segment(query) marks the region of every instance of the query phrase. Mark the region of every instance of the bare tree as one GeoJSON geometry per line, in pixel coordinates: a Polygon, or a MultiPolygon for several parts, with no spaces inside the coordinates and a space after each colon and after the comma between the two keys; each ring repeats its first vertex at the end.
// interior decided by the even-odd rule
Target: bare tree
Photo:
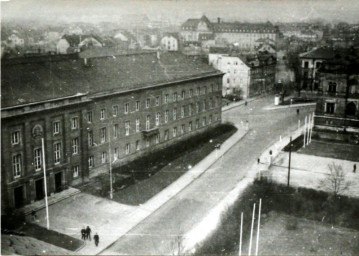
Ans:
{"type": "Polygon", "coordinates": [[[340,194],[341,194],[347,191],[350,187],[351,183],[345,179],[346,175],[344,171],[343,170],[342,166],[333,162],[333,163],[328,165],[329,171],[329,173],[323,181],[322,179],[322,184],[323,188],[324,188],[332,193],[335,198],[340,194]]]}

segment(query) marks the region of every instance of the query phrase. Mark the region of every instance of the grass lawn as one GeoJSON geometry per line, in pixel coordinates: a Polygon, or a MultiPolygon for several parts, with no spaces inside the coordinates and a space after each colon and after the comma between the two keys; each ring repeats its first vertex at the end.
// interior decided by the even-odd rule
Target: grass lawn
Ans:
{"type": "Polygon", "coordinates": [[[27,237],[32,237],[47,243],[66,249],[72,251],[74,251],[81,247],[84,243],[84,242],[80,240],[61,233],[59,233],[53,230],[47,230],[47,229],[37,225],[29,223],[27,223],[23,225],[17,230],[25,233],[27,237]]]}
{"type": "MultiPolygon", "coordinates": [[[[321,222],[309,220],[302,218],[297,218],[289,215],[279,214],[275,212],[270,212],[265,220],[264,224],[261,228],[260,232],[259,255],[357,255],[359,252],[359,231],[340,227],[334,227],[332,230],[332,226],[321,222]]],[[[244,248],[244,252],[248,253],[248,243],[244,248]]],[[[252,246],[253,253],[255,247],[252,246]]]]}
{"type": "MultiPolygon", "coordinates": [[[[184,141],[144,158],[140,159],[118,169],[113,172],[114,181],[113,185],[114,193],[114,201],[126,204],[137,205],[144,203],[176,180],[182,175],[189,170],[189,166],[193,166],[204,158],[214,150],[214,144],[222,143],[230,137],[237,130],[234,126],[223,124],[206,133],[184,141]],[[212,143],[208,142],[212,139],[212,143]]],[[[96,196],[109,197],[110,178],[108,173],[92,178],[88,185],[80,188],[82,192],[89,193],[96,196]]]]}
{"type": "Polygon", "coordinates": [[[25,236],[7,235],[1,235],[1,255],[66,255],[73,254],[73,252],[44,242],[33,238],[25,236]]]}
{"type": "Polygon", "coordinates": [[[341,143],[322,141],[318,141],[312,140],[312,142],[306,148],[302,148],[297,152],[300,153],[312,155],[324,157],[334,158],[347,160],[352,161],[359,161],[359,145],[355,145],[346,143],[341,143]]]}

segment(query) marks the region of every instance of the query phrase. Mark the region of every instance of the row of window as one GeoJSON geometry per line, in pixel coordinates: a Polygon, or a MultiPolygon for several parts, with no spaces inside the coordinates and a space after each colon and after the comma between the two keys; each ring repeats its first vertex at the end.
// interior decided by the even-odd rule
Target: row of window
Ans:
{"type": "MultiPolygon", "coordinates": [[[[184,135],[187,131],[190,132],[193,130],[193,124],[191,120],[186,127],[186,123],[181,125],[179,131],[178,127],[173,127],[172,130],[172,138],[175,138],[181,135],[184,135]]],[[[211,124],[213,120],[212,115],[210,115],[207,122],[207,117],[203,117],[202,120],[202,127],[206,126],[211,124]]],[[[101,153],[101,164],[103,164],[107,163],[108,159],[107,158],[107,151],[105,151],[101,153]]],[[[95,165],[94,156],[89,156],[88,160],[89,168],[91,168],[95,167],[95,165]]],[[[163,140],[166,141],[170,139],[170,131],[168,128],[166,131],[165,129],[163,136],[163,140]]],[[[130,143],[126,143],[125,148],[125,155],[127,155],[131,154],[131,145],[130,143]]],[[[137,140],[134,144],[135,151],[139,151],[141,149],[141,145],[140,140],[137,140]]],[[[115,147],[114,152],[111,161],[113,161],[113,159],[119,158],[119,149],[115,147]]],[[[154,144],[159,144],[161,140],[160,135],[159,133],[155,135],[154,144]]],[[[200,124],[200,119],[196,119],[195,124],[195,129],[199,129],[201,127],[200,124]]],[[[146,139],[145,142],[146,147],[149,147],[151,143],[151,139],[146,139]]],[[[217,121],[217,116],[215,116],[215,121],[217,121]]]]}
{"type": "MultiPolygon", "coordinates": [[[[107,129],[107,127],[100,128],[100,143],[105,143],[107,140],[107,129]]],[[[116,139],[118,138],[120,131],[119,124],[113,124],[113,138],[116,139]]],[[[145,130],[147,131],[151,129],[151,115],[147,115],[146,117],[145,130]]],[[[89,146],[94,146],[93,131],[88,131],[88,140],[89,146]]],[[[131,124],[130,121],[125,121],[125,134],[126,136],[130,135],[131,124]]],[[[159,126],[161,122],[161,115],[158,111],[155,115],[155,126],[159,126]]],[[[135,121],[135,131],[136,133],[140,132],[140,128],[141,126],[139,117],[135,121]]],[[[169,110],[164,111],[164,123],[168,123],[169,119],[169,110]]],[[[177,108],[174,108],[172,112],[172,120],[177,120],[177,108]]],[[[180,118],[185,118],[185,106],[181,106],[180,118]]],[[[187,111],[188,116],[192,116],[192,108],[194,107],[190,103],[188,106],[188,113],[187,111]]],[[[197,101],[196,108],[196,112],[199,113],[200,111],[200,105],[197,101]]],[[[206,105],[204,101],[203,106],[203,111],[207,110],[206,109],[206,105]]]]}

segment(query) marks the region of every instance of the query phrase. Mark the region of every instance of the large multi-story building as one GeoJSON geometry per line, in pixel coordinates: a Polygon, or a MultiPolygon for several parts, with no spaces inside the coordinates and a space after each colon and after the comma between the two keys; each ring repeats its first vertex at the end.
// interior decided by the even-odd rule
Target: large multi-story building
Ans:
{"type": "Polygon", "coordinates": [[[110,161],[117,159],[117,164],[121,165],[143,155],[199,133],[221,122],[221,86],[222,74],[198,59],[191,58],[178,53],[166,53],[146,52],[117,55],[108,51],[106,56],[99,56],[98,48],[95,55],[90,52],[82,52],[80,57],[61,55],[7,60],[2,62],[2,126],[1,157],[2,203],[3,207],[19,207],[44,197],[43,167],[46,162],[46,176],[49,194],[55,193],[69,186],[84,183],[91,177],[108,170],[110,161]],[[44,138],[44,152],[42,148],[42,138],[44,138]],[[45,160],[41,155],[45,152],[45,160]]]}
{"type": "Polygon", "coordinates": [[[181,37],[185,45],[191,43],[199,44],[207,38],[210,40],[214,39],[217,45],[224,45],[235,44],[242,50],[254,50],[256,40],[263,38],[267,38],[276,41],[278,37],[278,30],[274,25],[269,22],[265,23],[250,23],[228,22],[222,22],[220,18],[218,18],[217,22],[212,22],[205,16],[203,16],[199,19],[189,19],[181,25],[181,37]]]}
{"type": "Polygon", "coordinates": [[[359,59],[357,54],[348,52],[347,54],[339,56],[329,61],[323,62],[318,72],[319,85],[318,92],[318,97],[315,114],[315,131],[317,136],[321,138],[325,138],[341,140],[352,142],[359,144],[359,59]]]}
{"type": "Polygon", "coordinates": [[[225,73],[222,80],[222,95],[224,96],[234,94],[239,95],[243,98],[246,99],[265,92],[270,91],[273,89],[275,81],[276,65],[276,58],[269,54],[243,55],[236,53],[209,53],[209,64],[215,68],[225,73]]]}

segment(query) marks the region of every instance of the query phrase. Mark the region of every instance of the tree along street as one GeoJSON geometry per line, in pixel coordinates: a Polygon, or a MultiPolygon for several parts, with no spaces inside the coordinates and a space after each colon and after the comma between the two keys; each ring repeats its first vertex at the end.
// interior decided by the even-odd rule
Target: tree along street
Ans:
{"type": "Polygon", "coordinates": [[[245,105],[223,112],[223,122],[229,121],[245,128],[247,120],[249,124],[249,132],[219,160],[214,164],[202,175],[133,229],[105,250],[100,254],[108,254],[155,255],[176,254],[181,246],[181,236],[193,228],[208,212],[212,208],[240,181],[256,162],[259,155],[267,148],[279,139],[280,135],[286,135],[297,128],[299,118],[303,122],[304,116],[314,111],[313,107],[303,108],[298,117],[295,108],[267,111],[262,109],[273,102],[273,96],[269,96],[252,102],[245,105]]]}

